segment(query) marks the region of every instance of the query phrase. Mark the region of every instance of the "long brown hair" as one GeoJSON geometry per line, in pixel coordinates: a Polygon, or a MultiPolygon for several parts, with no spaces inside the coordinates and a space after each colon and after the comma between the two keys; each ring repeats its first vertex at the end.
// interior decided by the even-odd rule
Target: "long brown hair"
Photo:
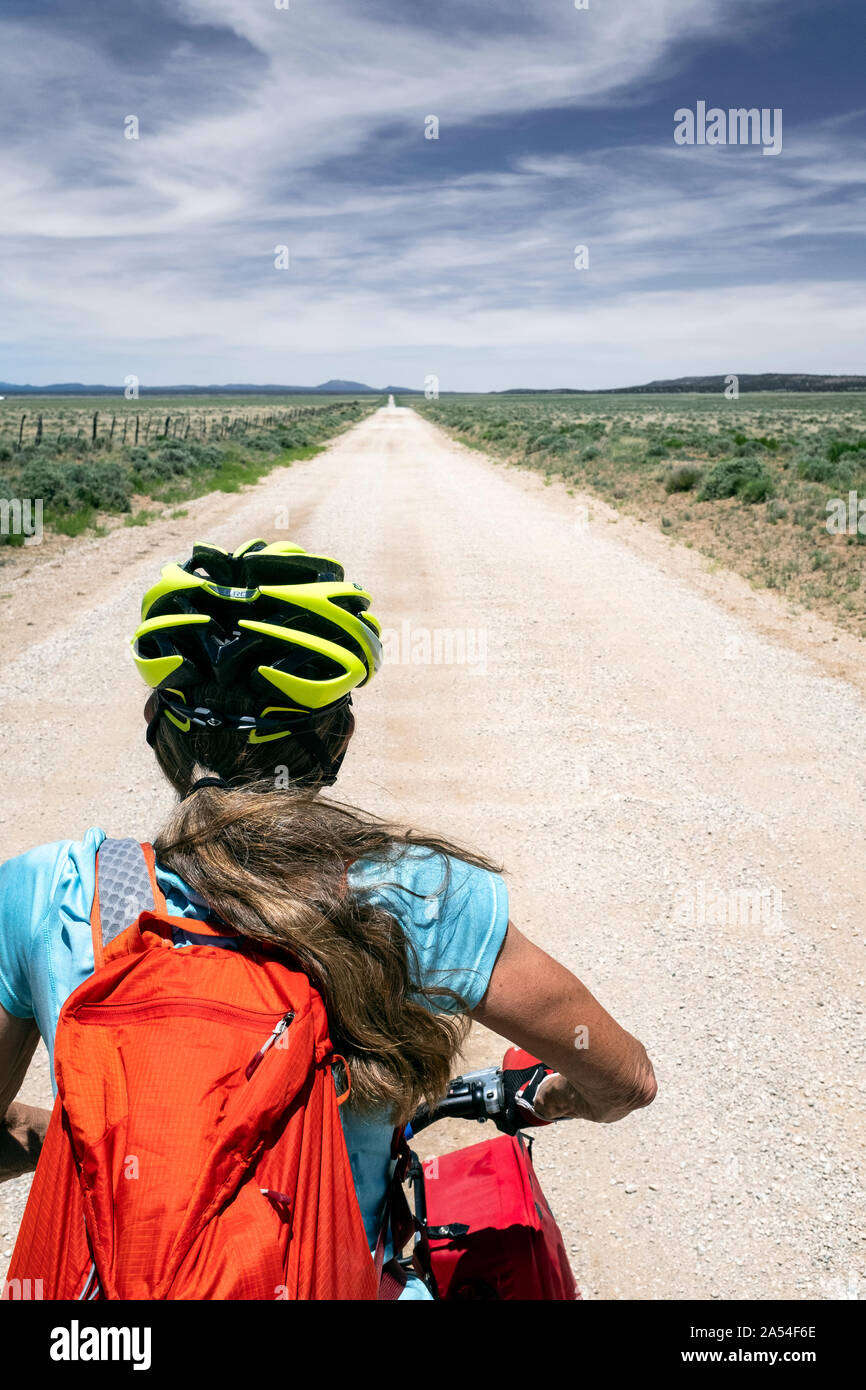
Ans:
{"type": "MultiPolygon", "coordinates": [[[[422,986],[418,961],[399,922],[362,892],[347,891],[346,868],[351,861],[369,859],[392,864],[413,845],[493,870],[491,862],[440,838],[419,835],[321,795],[315,760],[294,736],[257,744],[242,743],[236,731],[182,732],[162,715],[154,733],[154,749],[160,767],[182,798],[199,778],[214,774],[232,783],[231,788],[204,786],[179,804],[153,843],[159,862],[179,875],[226,922],[247,937],[286,949],[325,997],[334,1047],[348,1060],[352,1087],[349,1105],[363,1111],[385,1110],[394,1124],[406,1121],[423,1100],[434,1105],[443,1094],[469,1027],[465,1003],[444,980],[422,986]]],[[[355,723],[345,706],[320,717],[315,731],[334,757],[347,743],[355,723]]],[[[205,685],[188,693],[189,704],[217,704],[220,692],[205,685]]],[[[245,696],[231,701],[235,713],[253,713],[255,705],[245,696]]],[[[447,891],[447,860],[443,860],[442,892],[447,891]]]]}

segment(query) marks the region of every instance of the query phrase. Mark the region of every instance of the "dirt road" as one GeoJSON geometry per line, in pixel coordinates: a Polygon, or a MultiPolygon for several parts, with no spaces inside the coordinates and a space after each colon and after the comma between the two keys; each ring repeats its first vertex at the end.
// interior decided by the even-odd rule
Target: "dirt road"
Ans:
{"type": "MultiPolygon", "coordinates": [[[[345,798],[478,846],[508,869],[513,920],[566,963],[649,1048],[661,1085],[655,1106],[615,1126],[561,1125],[540,1135],[537,1164],[586,1295],[607,1298],[834,1298],[866,1296],[863,1162],[864,1052],[862,999],[866,964],[862,832],[866,794],[862,649],[847,644],[849,683],[766,632],[798,628],[769,598],[753,621],[747,587],[672,552],[661,539],[623,535],[605,510],[455,444],[410,410],[388,407],[352,429],[323,456],[275,473],[241,496],[211,496],[190,504],[188,517],[81,543],[49,563],[22,551],[0,574],[2,742],[6,789],[0,824],[4,858],[41,841],[78,836],[90,825],[147,837],[169,803],[143,740],[142,689],[125,648],[141,593],[163,560],[187,553],[193,536],[231,545],[254,535],[286,535],[339,556],[375,596],[374,610],[389,630],[390,664],[356,702],[360,728],[341,781],[345,798]],[[289,531],[275,529],[289,506],[289,531]]],[[[24,1183],[0,1188],[0,1253],[11,1249],[24,1183]]],[[[495,1061],[502,1044],[477,1030],[470,1061],[495,1061]]],[[[44,1059],[27,1077],[26,1099],[47,1095],[44,1059]]],[[[465,1126],[439,1138],[440,1147],[489,1137],[465,1126]]]]}

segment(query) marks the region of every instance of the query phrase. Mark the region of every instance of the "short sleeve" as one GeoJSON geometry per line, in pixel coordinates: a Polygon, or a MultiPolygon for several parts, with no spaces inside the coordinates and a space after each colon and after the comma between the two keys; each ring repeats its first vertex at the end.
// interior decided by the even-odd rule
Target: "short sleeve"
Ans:
{"type": "Polygon", "coordinates": [[[0,865],[0,1001],[7,1012],[21,1018],[33,1017],[33,1003],[29,974],[32,949],[41,923],[49,911],[57,861],[66,846],[44,845],[11,859],[0,865]]]}
{"type": "MultiPolygon", "coordinates": [[[[501,875],[441,852],[412,845],[390,861],[360,861],[349,869],[349,882],[354,892],[369,896],[399,921],[413,950],[422,987],[433,990],[440,986],[456,993],[467,1010],[476,1007],[485,994],[506,932],[508,921],[508,892],[501,875]]],[[[426,1001],[438,1011],[447,1012],[462,1008],[448,993],[426,1001]]]]}
{"type": "Polygon", "coordinates": [[[89,919],[94,890],[96,850],[105,833],[94,827],[82,841],[61,841],[39,846],[0,865],[0,1002],[7,1012],[21,1018],[35,1017],[47,1042],[52,1036],[58,1010],[66,996],[92,968],[89,919]]]}

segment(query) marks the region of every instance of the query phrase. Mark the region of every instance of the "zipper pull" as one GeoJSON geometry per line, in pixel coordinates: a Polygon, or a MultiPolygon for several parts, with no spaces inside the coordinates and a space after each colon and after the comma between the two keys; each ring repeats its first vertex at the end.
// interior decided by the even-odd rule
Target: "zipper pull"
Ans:
{"type": "Polygon", "coordinates": [[[293,1010],[289,1010],[278,1022],[273,1031],[259,1050],[248,1064],[245,1070],[246,1079],[250,1080],[253,1074],[261,1062],[266,1052],[272,1047],[294,1019],[295,1015],[293,1010]]]}

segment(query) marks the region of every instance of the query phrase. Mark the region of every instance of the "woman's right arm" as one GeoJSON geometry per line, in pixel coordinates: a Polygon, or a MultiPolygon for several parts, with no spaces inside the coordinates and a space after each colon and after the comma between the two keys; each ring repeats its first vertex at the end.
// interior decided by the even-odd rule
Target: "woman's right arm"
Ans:
{"type": "Polygon", "coordinates": [[[641,1042],[619,1026],[575,975],[526,938],[510,922],[484,998],[472,1011],[472,1018],[543,1061],[561,1075],[544,1082],[535,1107],[543,1119],[572,1117],[610,1123],[653,1101],[657,1088],[653,1067],[641,1042]]]}
{"type": "MultiPolygon", "coordinates": [[[[28,1105],[16,1099],[39,1040],[39,1030],[34,1016],[33,997],[34,972],[49,969],[39,948],[39,929],[46,921],[56,889],[66,892],[67,883],[80,879],[77,863],[70,854],[73,842],[57,842],[39,846],[0,864],[0,1182],[34,1170],[52,1112],[40,1107],[28,1105]]],[[[68,904],[81,915],[83,907],[70,895],[68,904]]],[[[81,845],[95,858],[95,850],[86,843],[81,845]]],[[[86,895],[87,887],[79,887],[79,897],[86,895]]]]}

